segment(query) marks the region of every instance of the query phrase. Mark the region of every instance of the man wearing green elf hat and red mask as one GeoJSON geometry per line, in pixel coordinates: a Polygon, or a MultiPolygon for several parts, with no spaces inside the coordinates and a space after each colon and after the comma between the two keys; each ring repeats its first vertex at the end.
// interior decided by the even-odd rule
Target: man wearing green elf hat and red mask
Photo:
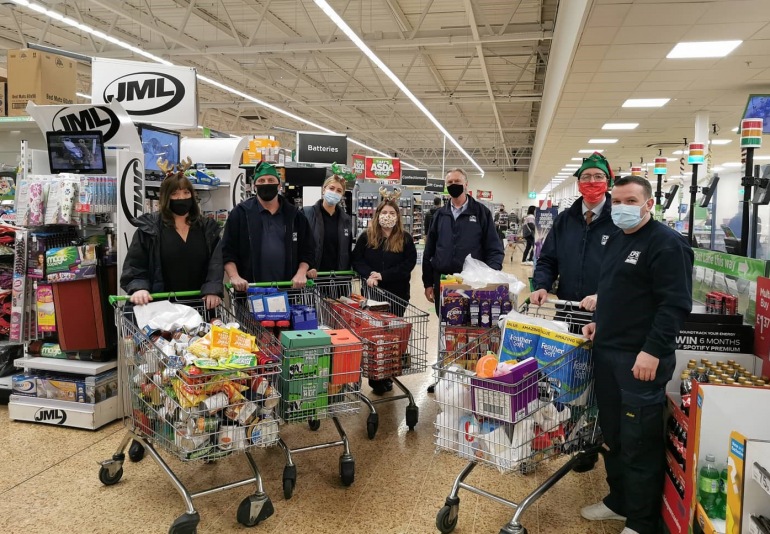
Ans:
{"type": "Polygon", "coordinates": [[[562,300],[581,302],[583,308],[590,310],[595,308],[600,269],[604,247],[611,235],[618,231],[611,217],[611,202],[607,187],[614,177],[609,162],[600,153],[596,152],[586,159],[574,175],[578,181],[578,188],[582,196],[555,218],[553,225],[544,242],[534,273],[533,281],[535,290],[529,300],[536,305],[542,305],[558,279],[557,297],[562,300]]]}
{"type": "Polygon", "coordinates": [[[245,291],[250,282],[271,282],[292,280],[293,287],[304,287],[307,282],[307,272],[315,264],[315,243],[311,228],[303,212],[279,194],[281,183],[279,171],[269,163],[261,162],[255,167],[253,179],[257,197],[248,199],[235,206],[228,217],[221,243],[225,271],[236,290],[245,291]]]}

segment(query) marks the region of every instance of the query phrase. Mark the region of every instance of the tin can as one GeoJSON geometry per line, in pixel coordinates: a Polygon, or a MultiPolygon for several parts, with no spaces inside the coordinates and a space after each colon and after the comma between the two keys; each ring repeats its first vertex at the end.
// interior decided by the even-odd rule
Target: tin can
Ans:
{"type": "Polygon", "coordinates": [[[208,413],[212,415],[221,410],[227,407],[229,402],[229,397],[224,393],[220,392],[204,400],[200,403],[203,410],[207,411],[208,413]]]}
{"type": "Polygon", "coordinates": [[[225,326],[225,323],[219,318],[215,318],[210,321],[210,325],[212,326],[223,327],[225,326]]]}
{"type": "Polygon", "coordinates": [[[243,404],[237,415],[236,419],[241,425],[247,426],[253,422],[256,416],[257,412],[257,405],[252,402],[248,402],[243,404]]]}
{"type": "Polygon", "coordinates": [[[217,432],[219,427],[220,422],[219,418],[213,417],[196,417],[188,420],[187,425],[188,432],[191,434],[213,434],[217,432]]]}

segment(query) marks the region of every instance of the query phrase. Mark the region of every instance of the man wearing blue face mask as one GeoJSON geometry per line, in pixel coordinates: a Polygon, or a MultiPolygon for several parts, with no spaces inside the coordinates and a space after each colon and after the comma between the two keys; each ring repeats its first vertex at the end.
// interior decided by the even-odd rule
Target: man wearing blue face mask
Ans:
{"type": "Polygon", "coordinates": [[[621,534],[651,534],[658,533],[665,465],[663,416],[666,384],[672,377],[675,365],[676,337],[691,309],[693,253],[685,237],[650,217],[655,204],[650,183],[642,177],[628,176],[617,180],[612,191],[612,220],[622,231],[611,236],[607,243],[600,273],[595,321],[584,328],[584,333],[593,343],[595,389],[599,411],[599,421],[607,451],[604,457],[610,493],[604,500],[581,510],[581,515],[588,520],[626,520],[626,526],[621,534]]]}
{"type": "Polygon", "coordinates": [[[342,210],[341,206],[346,188],[345,178],[335,173],[324,181],[322,189],[322,198],[315,205],[302,208],[312,230],[315,240],[315,264],[318,268],[308,271],[308,278],[316,278],[317,272],[346,271],[350,269],[350,255],[352,244],[352,228],[350,216],[342,210]]]}

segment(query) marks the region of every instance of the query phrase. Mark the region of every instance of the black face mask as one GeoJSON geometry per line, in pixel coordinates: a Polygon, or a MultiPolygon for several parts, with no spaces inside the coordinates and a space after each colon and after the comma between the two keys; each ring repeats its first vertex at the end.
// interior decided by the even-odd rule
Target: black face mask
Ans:
{"type": "Polygon", "coordinates": [[[462,195],[464,191],[464,186],[461,184],[451,184],[447,186],[447,190],[450,196],[455,199],[462,195]]]}
{"type": "Polygon", "coordinates": [[[261,184],[256,186],[257,192],[257,196],[262,200],[266,202],[272,201],[278,194],[278,184],[268,183],[270,184],[261,184]]]}
{"type": "Polygon", "coordinates": [[[186,199],[171,199],[169,203],[169,207],[171,211],[175,214],[179,216],[187,215],[190,211],[193,205],[194,200],[191,197],[186,199]]]}

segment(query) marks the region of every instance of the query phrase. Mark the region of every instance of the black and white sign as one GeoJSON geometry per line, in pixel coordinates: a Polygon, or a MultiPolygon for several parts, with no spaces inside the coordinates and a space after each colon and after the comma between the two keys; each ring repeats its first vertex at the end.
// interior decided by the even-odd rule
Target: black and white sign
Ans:
{"type": "Polygon", "coordinates": [[[43,133],[63,131],[68,132],[101,131],[106,146],[112,146],[133,147],[132,143],[137,140],[136,131],[129,117],[118,101],[107,105],[84,104],[65,106],[38,106],[31,103],[27,108],[28,114],[33,117],[43,133]],[[128,127],[121,128],[122,124],[128,127]]]}
{"type": "Polygon", "coordinates": [[[404,168],[402,164],[401,175],[401,185],[406,186],[426,187],[428,181],[427,170],[413,170],[404,168]]]}
{"type": "Polygon", "coordinates": [[[333,134],[302,132],[297,132],[297,161],[307,163],[331,164],[336,163],[343,165],[347,163],[347,136],[343,134],[333,134]]]}
{"type": "Polygon", "coordinates": [[[445,183],[443,179],[439,178],[428,178],[427,183],[425,189],[426,192],[430,192],[443,193],[445,188],[445,183]]]}
{"type": "Polygon", "coordinates": [[[161,126],[184,127],[197,127],[198,106],[197,97],[197,81],[195,69],[187,67],[168,66],[157,64],[101,58],[94,58],[92,65],[92,104],[103,104],[115,101],[120,102],[128,114],[135,120],[161,126]]]}

